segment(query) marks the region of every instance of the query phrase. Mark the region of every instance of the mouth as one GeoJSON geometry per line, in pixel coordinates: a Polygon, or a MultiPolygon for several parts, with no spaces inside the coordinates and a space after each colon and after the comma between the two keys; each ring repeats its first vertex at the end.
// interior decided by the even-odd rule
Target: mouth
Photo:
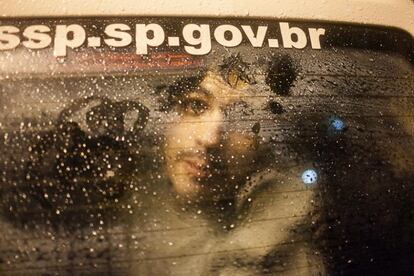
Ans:
{"type": "Polygon", "coordinates": [[[197,157],[198,158],[188,158],[188,157],[182,160],[182,161],[184,164],[186,173],[196,177],[205,177],[206,175],[206,162],[203,160],[197,157]]]}

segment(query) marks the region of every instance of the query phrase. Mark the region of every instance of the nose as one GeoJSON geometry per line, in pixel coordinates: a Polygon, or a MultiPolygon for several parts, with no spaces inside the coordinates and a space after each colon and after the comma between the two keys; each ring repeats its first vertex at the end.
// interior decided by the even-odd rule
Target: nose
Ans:
{"type": "Polygon", "coordinates": [[[224,116],[222,112],[218,109],[201,116],[204,118],[200,118],[198,134],[196,138],[196,143],[200,146],[207,147],[211,147],[215,145],[219,144],[222,135],[224,122],[224,116]]]}

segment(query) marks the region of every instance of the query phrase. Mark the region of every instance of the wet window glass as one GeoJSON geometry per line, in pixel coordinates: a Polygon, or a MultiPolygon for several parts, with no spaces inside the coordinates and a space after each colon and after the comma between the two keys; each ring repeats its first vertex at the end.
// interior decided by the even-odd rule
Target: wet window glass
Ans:
{"type": "Polygon", "coordinates": [[[1,20],[0,29],[0,275],[260,275],[264,274],[307,275],[414,273],[413,261],[414,153],[414,61],[412,37],[402,31],[372,27],[293,22],[193,19],[82,18],[59,20],[1,20]]]}

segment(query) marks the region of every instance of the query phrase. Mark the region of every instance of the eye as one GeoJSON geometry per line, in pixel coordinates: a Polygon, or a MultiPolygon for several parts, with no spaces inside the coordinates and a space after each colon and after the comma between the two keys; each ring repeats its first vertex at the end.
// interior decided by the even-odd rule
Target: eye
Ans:
{"type": "Polygon", "coordinates": [[[203,100],[197,99],[193,99],[189,98],[182,101],[180,110],[185,114],[194,116],[198,116],[204,113],[209,107],[207,102],[203,100]]]}

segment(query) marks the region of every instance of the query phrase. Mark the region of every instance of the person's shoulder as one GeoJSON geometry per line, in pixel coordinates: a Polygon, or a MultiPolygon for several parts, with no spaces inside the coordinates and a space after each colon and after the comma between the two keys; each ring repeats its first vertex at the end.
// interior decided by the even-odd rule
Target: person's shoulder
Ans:
{"type": "Polygon", "coordinates": [[[298,218],[306,216],[312,208],[314,191],[316,186],[305,184],[303,181],[301,172],[297,169],[292,169],[286,170],[268,170],[252,177],[239,193],[236,200],[236,205],[240,214],[244,214],[247,220],[277,220],[298,218]]]}

